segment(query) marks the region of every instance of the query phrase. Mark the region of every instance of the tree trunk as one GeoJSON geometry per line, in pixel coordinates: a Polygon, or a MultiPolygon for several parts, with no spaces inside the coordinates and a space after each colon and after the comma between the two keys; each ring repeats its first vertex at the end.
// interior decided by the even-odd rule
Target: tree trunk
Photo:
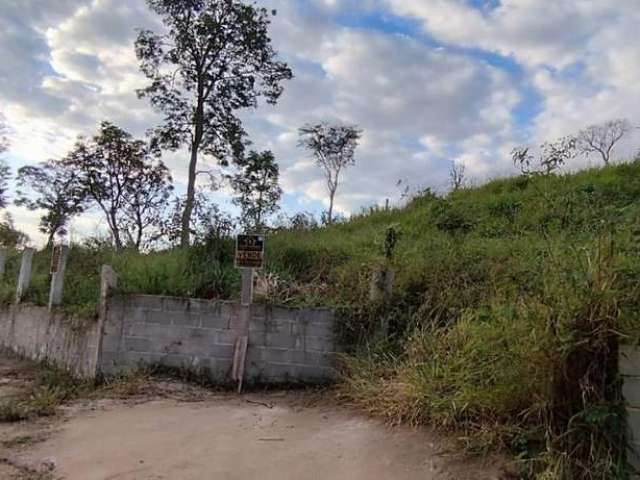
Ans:
{"type": "Polygon", "coordinates": [[[330,203],[328,213],[328,218],[327,220],[329,226],[333,223],[333,217],[334,199],[336,191],[335,189],[331,191],[330,192],[330,203]]]}
{"type": "Polygon", "coordinates": [[[191,219],[194,207],[197,170],[198,153],[201,143],[203,135],[204,110],[203,87],[200,81],[199,90],[199,95],[198,104],[196,109],[195,122],[195,133],[191,147],[191,157],[189,166],[187,194],[184,211],[182,216],[181,229],[181,247],[186,248],[190,246],[190,235],[191,219]]]}
{"type": "Polygon", "coordinates": [[[194,141],[192,145],[191,158],[189,166],[188,184],[186,200],[181,222],[181,246],[184,248],[189,247],[190,243],[190,237],[191,219],[194,207],[195,195],[196,170],[197,166],[198,152],[194,141]]]}
{"type": "Polygon", "coordinates": [[[51,230],[48,236],[47,243],[46,247],[49,248],[53,246],[54,242],[55,235],[57,231],[55,230],[51,230]]]}

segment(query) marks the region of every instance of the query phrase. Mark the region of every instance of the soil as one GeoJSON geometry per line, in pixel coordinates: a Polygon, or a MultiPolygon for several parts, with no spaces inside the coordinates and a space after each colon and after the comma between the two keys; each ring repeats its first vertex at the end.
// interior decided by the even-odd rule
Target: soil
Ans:
{"type": "MultiPolygon", "coordinates": [[[[427,429],[392,428],[333,401],[330,393],[306,392],[278,392],[237,395],[209,391],[170,380],[150,380],[149,384],[126,398],[118,398],[106,391],[62,407],[56,417],[12,424],[0,423],[0,479],[33,480],[185,480],[306,479],[485,480],[501,478],[499,461],[492,458],[472,459],[453,453],[447,441],[427,429]]],[[[0,353],[0,400],[27,390],[35,366],[0,353]]]]}

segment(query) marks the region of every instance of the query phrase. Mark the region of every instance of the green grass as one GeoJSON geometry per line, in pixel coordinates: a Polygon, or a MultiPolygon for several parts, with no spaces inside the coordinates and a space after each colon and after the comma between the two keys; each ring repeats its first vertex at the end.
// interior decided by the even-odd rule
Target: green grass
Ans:
{"type": "MultiPolygon", "coordinates": [[[[278,304],[328,306],[340,312],[342,334],[353,346],[345,360],[342,395],[371,412],[396,422],[428,423],[453,432],[472,449],[504,448],[518,458],[519,475],[526,478],[591,479],[626,478],[623,417],[616,363],[618,342],[640,343],[640,160],[571,174],[497,179],[477,188],[466,188],[442,197],[426,192],[401,209],[372,209],[346,222],[320,229],[275,231],[267,239],[267,269],[272,287],[265,300],[278,304]],[[397,276],[392,298],[378,303],[369,302],[370,277],[377,269],[393,267],[397,276]],[[385,236],[390,227],[400,236],[391,261],[385,258],[385,236]],[[380,342],[374,332],[383,319],[389,326],[389,337],[380,342]]],[[[122,291],[208,298],[230,298],[238,295],[239,277],[232,264],[233,240],[213,239],[190,249],[141,254],[75,247],[71,252],[65,301],[68,306],[96,305],[101,264],[111,264],[119,274],[122,291]]],[[[47,301],[49,252],[39,252],[35,264],[36,272],[30,298],[39,304],[47,301]]],[[[2,299],[11,286],[0,285],[2,299]]]]}

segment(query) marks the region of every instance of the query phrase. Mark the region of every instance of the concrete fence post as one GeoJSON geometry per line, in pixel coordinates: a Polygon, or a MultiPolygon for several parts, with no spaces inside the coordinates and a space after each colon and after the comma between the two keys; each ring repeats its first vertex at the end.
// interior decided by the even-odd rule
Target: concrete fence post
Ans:
{"type": "Polygon", "coordinates": [[[33,257],[35,252],[35,250],[31,248],[25,248],[23,252],[22,257],[16,295],[16,303],[20,303],[24,297],[29,287],[31,278],[33,257]]]}
{"type": "Polygon", "coordinates": [[[3,278],[6,272],[6,266],[8,255],[8,249],[4,248],[0,248],[0,278],[3,278]]]}
{"type": "Polygon", "coordinates": [[[49,300],[49,309],[51,310],[55,306],[61,305],[62,301],[64,286],[64,276],[69,252],[69,248],[66,246],[59,246],[57,252],[54,249],[54,255],[52,265],[51,280],[49,300]]]}
{"type": "Polygon", "coordinates": [[[101,271],[100,303],[101,309],[106,306],[106,302],[109,295],[110,290],[117,288],[118,282],[118,277],[116,273],[112,267],[108,265],[103,265],[101,271]]]}
{"type": "Polygon", "coordinates": [[[100,290],[98,323],[97,330],[98,334],[97,343],[95,347],[95,355],[93,360],[94,370],[97,376],[100,371],[100,364],[102,356],[102,340],[104,332],[104,327],[108,311],[108,299],[111,291],[117,288],[118,282],[118,275],[110,265],[103,265],[101,269],[101,277],[100,290]]]}

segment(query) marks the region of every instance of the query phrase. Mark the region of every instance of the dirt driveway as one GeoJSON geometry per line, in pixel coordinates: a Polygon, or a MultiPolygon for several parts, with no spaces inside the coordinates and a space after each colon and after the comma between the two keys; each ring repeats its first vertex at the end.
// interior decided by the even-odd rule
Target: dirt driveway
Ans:
{"type": "MultiPolygon", "coordinates": [[[[53,419],[0,425],[1,450],[0,479],[132,480],[165,480],[326,479],[392,479],[401,480],[434,479],[479,480],[500,478],[497,467],[488,461],[470,460],[443,451],[443,441],[429,431],[404,428],[390,428],[346,408],[333,405],[326,397],[311,393],[287,392],[238,396],[208,392],[165,381],[157,383],[145,393],[125,400],[116,398],[94,398],[76,401],[62,409],[62,413],[53,419]]],[[[29,375],[16,375],[25,364],[0,356],[0,394],[15,393],[29,375]]]]}

